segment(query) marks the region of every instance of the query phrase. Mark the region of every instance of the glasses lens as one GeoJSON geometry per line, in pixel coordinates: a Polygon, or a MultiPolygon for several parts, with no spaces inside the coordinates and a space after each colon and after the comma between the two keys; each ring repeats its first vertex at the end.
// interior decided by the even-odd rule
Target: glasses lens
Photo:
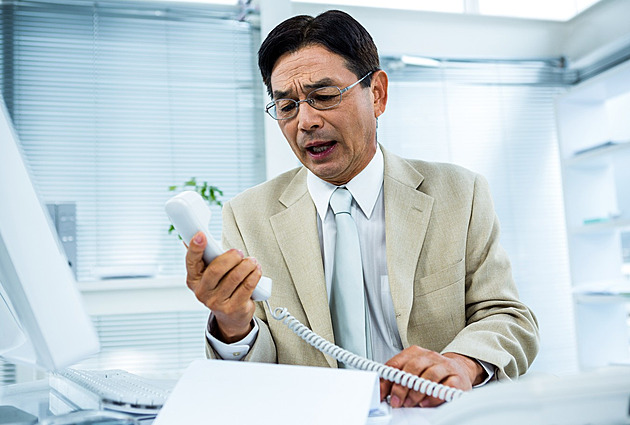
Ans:
{"type": "Polygon", "coordinates": [[[296,114],[297,106],[297,102],[291,99],[279,99],[274,101],[274,105],[269,111],[275,119],[287,119],[292,117],[296,114]]]}
{"type": "Polygon", "coordinates": [[[314,90],[307,96],[308,102],[311,106],[317,109],[327,109],[332,108],[336,106],[340,103],[341,99],[341,90],[337,87],[332,86],[330,87],[322,87],[314,90]]]}

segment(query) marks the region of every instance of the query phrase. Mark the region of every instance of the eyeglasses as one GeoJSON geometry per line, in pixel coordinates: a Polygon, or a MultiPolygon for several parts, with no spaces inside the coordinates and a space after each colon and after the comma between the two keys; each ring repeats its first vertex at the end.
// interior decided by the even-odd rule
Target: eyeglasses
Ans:
{"type": "Polygon", "coordinates": [[[320,87],[308,93],[305,99],[297,101],[292,99],[278,99],[271,102],[266,106],[265,110],[274,120],[285,120],[293,118],[297,115],[300,104],[305,102],[316,110],[325,110],[333,108],[339,105],[342,99],[342,94],[351,89],[360,83],[366,78],[374,72],[370,72],[354,83],[347,87],[342,89],[335,86],[320,87]]]}

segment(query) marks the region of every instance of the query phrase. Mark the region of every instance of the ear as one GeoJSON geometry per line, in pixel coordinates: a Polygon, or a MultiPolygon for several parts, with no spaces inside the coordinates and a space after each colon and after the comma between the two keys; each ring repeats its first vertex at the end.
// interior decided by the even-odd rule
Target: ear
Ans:
{"type": "Polygon", "coordinates": [[[386,107],[388,96],[388,77],[385,71],[379,70],[374,73],[372,77],[372,81],[371,88],[374,100],[373,104],[374,112],[374,116],[377,117],[384,113],[386,107]]]}

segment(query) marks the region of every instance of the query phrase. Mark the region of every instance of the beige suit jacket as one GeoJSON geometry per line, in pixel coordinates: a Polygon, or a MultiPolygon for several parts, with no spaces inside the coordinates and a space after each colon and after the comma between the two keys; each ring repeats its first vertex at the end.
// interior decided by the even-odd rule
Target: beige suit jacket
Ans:
{"type": "MultiPolygon", "coordinates": [[[[384,192],[387,264],[390,288],[399,332],[404,348],[416,345],[439,352],[455,352],[496,365],[498,378],[514,378],[526,372],[538,350],[538,328],[534,314],[519,300],[507,255],[499,244],[499,227],[486,181],[480,176],[454,165],[402,159],[384,150],[384,192]]],[[[334,341],[317,226],[316,209],[306,186],[307,169],[300,167],[244,192],[225,204],[223,211],[223,243],[225,248],[237,248],[261,262],[264,274],[274,280],[270,303],[272,307],[284,307],[299,320],[324,338],[334,341]]],[[[257,303],[256,319],[260,327],[258,337],[244,360],[290,364],[337,367],[336,361],[302,341],[283,324],[273,319],[264,304],[257,303]]],[[[209,357],[216,359],[217,355],[207,343],[206,350],[209,357]]]]}

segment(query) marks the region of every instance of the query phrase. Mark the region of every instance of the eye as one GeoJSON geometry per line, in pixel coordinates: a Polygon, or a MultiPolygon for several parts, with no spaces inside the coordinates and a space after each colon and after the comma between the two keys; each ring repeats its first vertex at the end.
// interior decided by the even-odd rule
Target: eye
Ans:
{"type": "Polygon", "coordinates": [[[340,95],[336,94],[321,94],[317,93],[310,97],[315,101],[318,102],[328,102],[333,101],[340,95]]]}
{"type": "Polygon", "coordinates": [[[327,108],[336,105],[339,101],[340,92],[338,88],[334,87],[323,87],[313,91],[308,95],[309,103],[317,108],[327,108]]]}
{"type": "Polygon", "coordinates": [[[290,99],[280,99],[275,101],[276,108],[282,113],[285,113],[293,111],[296,107],[296,102],[290,99]]]}

